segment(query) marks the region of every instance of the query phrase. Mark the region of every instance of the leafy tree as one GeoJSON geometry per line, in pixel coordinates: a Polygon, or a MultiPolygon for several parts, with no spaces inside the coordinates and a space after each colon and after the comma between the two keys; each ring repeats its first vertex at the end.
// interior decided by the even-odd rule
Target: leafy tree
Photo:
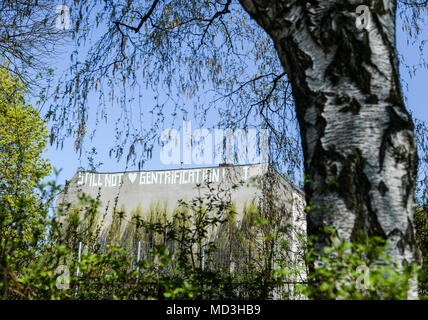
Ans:
{"type": "Polygon", "coordinates": [[[46,148],[48,135],[45,123],[40,117],[39,112],[25,102],[24,97],[26,90],[24,86],[17,76],[13,75],[4,69],[0,69],[0,110],[1,114],[0,123],[0,165],[1,195],[3,199],[8,199],[10,204],[13,205],[13,197],[19,195],[33,195],[35,191],[34,189],[42,179],[50,173],[51,167],[48,160],[41,157],[46,148]]]}
{"type": "Polygon", "coordinates": [[[47,84],[52,73],[51,59],[57,51],[56,49],[62,44],[65,37],[69,32],[63,28],[57,28],[56,22],[62,12],[57,12],[55,4],[50,1],[42,0],[27,0],[21,1],[5,0],[0,3],[0,50],[2,58],[0,62],[0,66],[19,78],[19,80],[34,89],[41,88],[40,94],[47,94],[44,85],[47,84]]]}
{"type": "Polygon", "coordinates": [[[51,171],[50,162],[42,157],[47,141],[47,133],[45,122],[41,119],[37,110],[26,103],[24,97],[26,89],[17,76],[13,75],[4,68],[0,68],[0,273],[2,281],[0,285],[4,299],[20,285],[15,281],[21,271],[31,263],[39,246],[45,239],[47,234],[48,208],[56,188],[52,183],[45,187],[44,191],[37,188],[42,185],[42,181],[51,171]],[[46,193],[47,188],[52,192],[46,193]]]}
{"type": "MultiPolygon", "coordinates": [[[[36,189],[45,177],[51,173],[51,166],[48,160],[42,157],[42,153],[45,151],[48,137],[45,122],[41,119],[37,110],[26,103],[24,97],[26,90],[24,86],[17,76],[11,74],[5,68],[0,68],[0,188],[0,200],[10,219],[11,227],[18,217],[22,218],[26,228],[30,228],[33,221],[40,218],[27,206],[26,212],[18,212],[23,201],[37,203],[40,196],[36,189]]],[[[7,232],[13,232],[14,228],[10,227],[7,232]]]]}

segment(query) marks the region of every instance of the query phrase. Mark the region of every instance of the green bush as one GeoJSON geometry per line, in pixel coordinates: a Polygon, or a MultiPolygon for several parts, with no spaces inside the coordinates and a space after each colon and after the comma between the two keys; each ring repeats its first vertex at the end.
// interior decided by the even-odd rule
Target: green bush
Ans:
{"type": "Polygon", "coordinates": [[[330,229],[331,239],[331,246],[325,248],[320,252],[313,249],[308,252],[306,261],[311,267],[312,271],[309,276],[309,285],[300,288],[301,292],[312,299],[341,299],[352,300],[407,299],[410,286],[415,283],[417,269],[416,265],[401,267],[394,263],[387,254],[388,249],[385,241],[378,237],[361,237],[364,241],[357,243],[348,242],[336,236],[334,231],[330,229]]]}

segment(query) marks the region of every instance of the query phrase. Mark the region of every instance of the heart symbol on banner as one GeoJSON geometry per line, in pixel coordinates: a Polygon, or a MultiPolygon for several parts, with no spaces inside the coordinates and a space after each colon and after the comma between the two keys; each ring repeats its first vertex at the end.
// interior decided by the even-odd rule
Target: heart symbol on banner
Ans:
{"type": "Polygon", "coordinates": [[[128,177],[132,184],[133,182],[134,184],[135,179],[136,181],[137,173],[130,173],[129,172],[128,177]]]}

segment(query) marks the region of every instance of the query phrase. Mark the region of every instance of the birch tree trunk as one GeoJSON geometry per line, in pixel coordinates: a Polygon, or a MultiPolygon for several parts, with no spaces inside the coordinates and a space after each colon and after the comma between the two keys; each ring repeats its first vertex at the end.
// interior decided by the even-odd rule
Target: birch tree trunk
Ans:
{"type": "Polygon", "coordinates": [[[404,105],[400,84],[395,38],[396,1],[380,0],[353,1],[349,0],[239,0],[243,7],[272,38],[283,66],[292,84],[297,116],[300,125],[305,162],[305,171],[310,181],[305,184],[307,204],[319,206],[319,210],[309,211],[307,219],[309,234],[318,236],[317,249],[328,244],[323,230],[323,226],[335,226],[341,237],[355,241],[362,230],[369,236],[379,236],[388,240],[391,255],[400,263],[405,264],[418,261],[413,222],[414,206],[414,193],[417,170],[417,153],[414,140],[412,120],[404,105]],[[369,24],[362,29],[358,28],[356,7],[366,4],[370,10],[369,24]]]}

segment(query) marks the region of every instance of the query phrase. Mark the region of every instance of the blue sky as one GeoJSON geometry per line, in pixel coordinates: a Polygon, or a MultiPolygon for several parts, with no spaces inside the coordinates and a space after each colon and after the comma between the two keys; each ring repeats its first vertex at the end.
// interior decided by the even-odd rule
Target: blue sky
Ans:
{"type": "MultiPolygon", "coordinates": [[[[428,84],[428,70],[419,68],[414,76],[410,77],[408,72],[402,63],[400,66],[401,77],[403,78],[403,92],[407,100],[407,106],[416,118],[423,120],[428,120],[427,98],[428,84]]],[[[73,176],[80,166],[85,166],[88,162],[84,153],[81,157],[75,152],[73,138],[69,138],[64,141],[63,149],[58,149],[54,146],[50,146],[44,156],[50,159],[54,167],[61,170],[57,182],[63,186],[65,178],[69,180],[73,176]]],[[[111,123],[99,125],[97,129],[97,134],[91,143],[87,142],[85,147],[88,151],[94,145],[97,151],[97,161],[104,163],[98,171],[117,171],[132,170],[137,168],[131,166],[126,166],[125,156],[119,162],[115,159],[109,157],[108,151],[112,146],[114,142],[114,124],[113,121],[111,123]]],[[[397,44],[399,52],[405,59],[407,65],[414,65],[420,63],[420,55],[417,46],[407,45],[407,36],[401,29],[401,23],[397,22],[397,44]]],[[[160,158],[160,147],[154,150],[152,159],[145,163],[143,170],[176,168],[178,165],[171,165],[167,166],[161,163],[160,158]]],[[[68,67],[70,52],[67,48],[64,48],[62,54],[57,56],[59,58],[53,61],[53,67],[57,70],[63,70],[68,67]]],[[[145,90],[144,95],[145,103],[155,102],[154,95],[151,91],[145,90]]],[[[92,97],[89,101],[91,108],[95,109],[98,101],[92,97]]],[[[192,120],[192,130],[197,129],[197,122],[192,120]]],[[[426,31],[421,37],[428,35],[426,31]]],[[[189,101],[189,105],[194,102],[189,101]]]]}

